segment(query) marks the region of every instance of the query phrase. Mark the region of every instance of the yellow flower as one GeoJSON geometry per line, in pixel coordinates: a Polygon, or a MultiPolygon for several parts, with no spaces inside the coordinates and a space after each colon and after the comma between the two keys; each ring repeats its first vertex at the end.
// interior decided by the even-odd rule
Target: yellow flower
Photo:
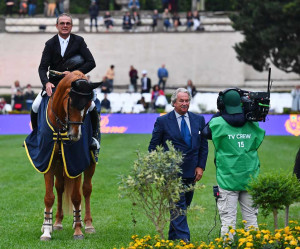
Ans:
{"type": "Polygon", "coordinates": [[[155,245],[155,247],[161,247],[161,243],[159,242],[158,241],[155,245]]]}
{"type": "Polygon", "coordinates": [[[173,243],[171,242],[170,241],[169,246],[173,246],[173,243]]]}
{"type": "Polygon", "coordinates": [[[280,239],[281,235],[279,232],[275,234],[275,238],[278,239],[280,239]]]}
{"type": "Polygon", "coordinates": [[[268,240],[269,239],[269,235],[267,234],[265,234],[264,237],[264,239],[268,240]]]}
{"type": "Polygon", "coordinates": [[[230,232],[232,234],[236,233],[235,232],[235,230],[234,229],[230,229],[229,233],[230,232]]]}
{"type": "Polygon", "coordinates": [[[290,243],[290,245],[297,245],[297,241],[295,240],[291,240],[290,243]]]}
{"type": "Polygon", "coordinates": [[[270,240],[269,243],[271,244],[275,241],[272,240],[270,240]]]}
{"type": "Polygon", "coordinates": [[[253,243],[247,242],[246,245],[248,247],[252,247],[253,245],[253,243]]]}
{"type": "Polygon", "coordinates": [[[245,225],[247,222],[246,220],[242,220],[242,221],[245,225]]]}
{"type": "Polygon", "coordinates": [[[261,238],[261,234],[256,234],[256,238],[260,239],[261,238]]]}

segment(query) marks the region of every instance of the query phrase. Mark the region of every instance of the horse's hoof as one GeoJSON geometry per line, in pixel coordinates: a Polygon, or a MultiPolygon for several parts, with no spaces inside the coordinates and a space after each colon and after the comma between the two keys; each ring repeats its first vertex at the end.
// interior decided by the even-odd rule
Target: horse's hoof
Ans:
{"type": "Polygon", "coordinates": [[[59,225],[55,225],[53,226],[53,230],[63,230],[63,227],[60,223],[59,225]]]}
{"type": "Polygon", "coordinates": [[[74,240],[83,240],[84,239],[84,235],[73,235],[74,240]]]}
{"type": "Polygon", "coordinates": [[[96,232],[95,228],[93,227],[86,227],[85,229],[85,233],[91,234],[96,232]]]}
{"type": "Polygon", "coordinates": [[[50,241],[51,239],[51,237],[41,236],[40,239],[42,241],[50,241]]]}

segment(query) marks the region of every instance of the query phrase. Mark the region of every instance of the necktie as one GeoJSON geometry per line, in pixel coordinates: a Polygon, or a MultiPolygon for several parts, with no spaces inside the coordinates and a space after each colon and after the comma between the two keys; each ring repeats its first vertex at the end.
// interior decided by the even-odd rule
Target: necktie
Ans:
{"type": "Polygon", "coordinates": [[[191,135],[189,129],[185,120],[184,115],[180,117],[182,118],[181,122],[181,134],[184,140],[189,147],[191,147],[191,135]]]}

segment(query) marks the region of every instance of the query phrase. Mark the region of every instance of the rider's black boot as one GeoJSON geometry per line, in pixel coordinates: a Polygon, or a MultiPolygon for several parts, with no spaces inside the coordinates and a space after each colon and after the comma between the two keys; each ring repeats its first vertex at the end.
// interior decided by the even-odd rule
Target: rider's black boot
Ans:
{"type": "Polygon", "coordinates": [[[90,145],[90,149],[93,150],[101,149],[100,148],[100,140],[101,136],[100,131],[100,122],[99,115],[97,111],[97,110],[96,106],[90,113],[91,121],[93,132],[92,136],[93,138],[92,144],[90,145]]]}
{"type": "Polygon", "coordinates": [[[31,109],[30,117],[31,119],[31,123],[32,129],[33,131],[36,127],[37,129],[37,122],[38,114],[36,113],[31,109]]]}

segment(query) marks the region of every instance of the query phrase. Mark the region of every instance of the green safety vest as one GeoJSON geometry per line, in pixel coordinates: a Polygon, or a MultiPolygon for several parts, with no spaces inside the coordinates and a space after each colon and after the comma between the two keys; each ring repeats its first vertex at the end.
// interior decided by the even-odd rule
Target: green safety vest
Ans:
{"type": "Polygon", "coordinates": [[[247,185],[251,177],[257,177],[259,173],[260,164],[257,151],[262,142],[265,135],[265,131],[259,127],[258,122],[246,122],[244,126],[240,127],[234,127],[230,125],[221,117],[215,117],[208,123],[212,133],[212,139],[215,149],[216,178],[219,186],[225,190],[236,191],[241,191],[246,190],[247,185]]]}

